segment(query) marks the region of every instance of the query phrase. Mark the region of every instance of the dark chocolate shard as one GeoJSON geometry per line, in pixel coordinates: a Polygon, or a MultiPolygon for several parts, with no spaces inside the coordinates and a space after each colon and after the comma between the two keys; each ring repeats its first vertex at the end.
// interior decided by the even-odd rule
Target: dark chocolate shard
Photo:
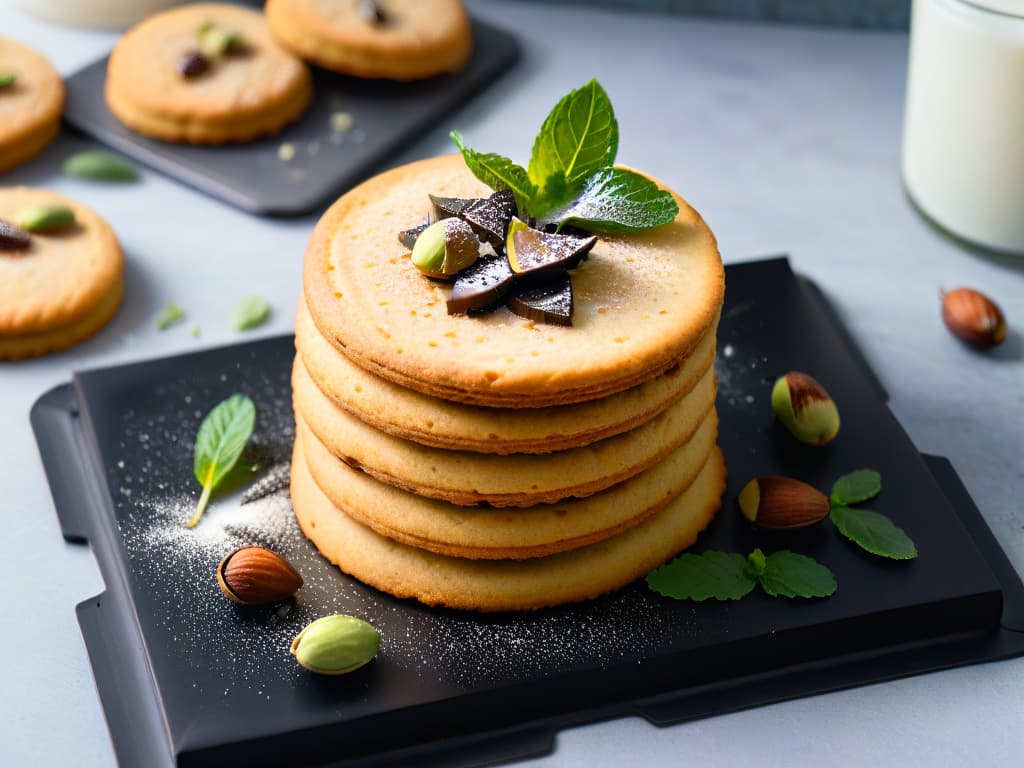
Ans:
{"type": "Polygon", "coordinates": [[[503,249],[509,225],[516,211],[515,197],[510,190],[499,190],[487,198],[448,198],[430,195],[439,218],[458,217],[470,224],[480,239],[490,243],[496,248],[503,249]]]}
{"type": "Polygon", "coordinates": [[[200,50],[187,50],[179,59],[176,66],[178,74],[185,79],[193,79],[206,73],[210,69],[211,61],[200,50]]]}
{"type": "Polygon", "coordinates": [[[486,201],[481,198],[451,198],[429,195],[429,197],[434,206],[438,219],[460,216],[468,208],[486,201]]]}
{"type": "Polygon", "coordinates": [[[0,219],[0,251],[22,251],[28,249],[31,245],[31,237],[30,233],[5,220],[0,219]]]}
{"type": "Polygon", "coordinates": [[[506,299],[506,305],[512,312],[527,319],[553,325],[572,326],[573,298],[571,279],[567,273],[542,286],[517,290],[506,299]]]}
{"type": "Polygon", "coordinates": [[[510,223],[516,212],[515,198],[512,192],[506,189],[497,191],[488,198],[479,202],[479,204],[469,207],[458,215],[472,226],[480,238],[499,248],[505,243],[510,223]]]}
{"type": "Polygon", "coordinates": [[[459,274],[454,283],[447,304],[448,314],[462,314],[491,307],[497,304],[508,294],[517,278],[504,257],[499,257],[479,261],[473,266],[459,274]]]}
{"type": "Polygon", "coordinates": [[[399,242],[405,247],[412,250],[419,235],[432,223],[429,220],[417,226],[399,232],[398,237],[399,242]]]}
{"type": "Polygon", "coordinates": [[[372,0],[360,0],[358,8],[361,18],[371,24],[377,26],[381,26],[386,25],[389,21],[388,15],[379,3],[372,0]]]}
{"type": "Polygon", "coordinates": [[[508,234],[506,250],[510,267],[527,282],[533,285],[550,280],[559,273],[576,267],[597,242],[596,236],[582,237],[547,233],[530,227],[519,219],[514,219],[508,234]]]}

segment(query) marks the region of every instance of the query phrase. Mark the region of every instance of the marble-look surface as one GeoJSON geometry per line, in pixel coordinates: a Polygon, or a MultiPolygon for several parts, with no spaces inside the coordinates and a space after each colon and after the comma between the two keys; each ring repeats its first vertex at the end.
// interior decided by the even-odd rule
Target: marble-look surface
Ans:
{"type": "MultiPolygon", "coordinates": [[[[534,3],[471,2],[474,12],[519,33],[525,51],[520,65],[473,103],[458,111],[394,159],[395,164],[449,150],[448,130],[457,127],[474,148],[503,151],[525,162],[535,131],[558,96],[596,75],[613,97],[621,128],[620,161],[654,172],[689,198],[715,230],[727,262],[789,251],[795,268],[816,280],[833,301],[892,397],[891,407],[921,450],[950,457],[1019,572],[1024,570],[1024,339],[1024,260],[986,258],[966,252],[937,234],[915,214],[901,188],[898,169],[907,41],[903,34],[830,30],[599,11],[534,3]],[[998,299],[1016,327],[1003,347],[988,355],[968,350],[948,335],[939,318],[938,289],[969,284],[998,299]]],[[[3,177],[0,183],[48,186],[90,203],[113,223],[129,256],[127,301],[113,323],[96,338],[64,354],[16,364],[0,364],[0,403],[3,534],[0,538],[0,578],[6,586],[1,647],[0,764],[103,768],[115,763],[73,607],[104,588],[90,550],[62,542],[26,415],[35,398],[78,367],[114,364],[238,341],[229,312],[241,296],[260,292],[275,308],[269,324],[243,338],[290,331],[304,245],[316,217],[281,222],[250,217],[148,170],[138,187],[96,186],[60,175],[63,157],[93,144],[68,132],[40,159],[3,177]],[[188,310],[189,323],[161,333],[152,324],[158,309],[172,299],[188,310]],[[198,341],[188,333],[194,323],[202,329],[198,341]]],[[[711,765],[1013,765],[1024,755],[1024,659],[921,676],[661,729],[630,718],[565,731],[555,753],[531,766],[711,765]]],[[[43,49],[66,75],[109,50],[114,35],[52,27],[0,3],[0,32],[43,49]]]]}

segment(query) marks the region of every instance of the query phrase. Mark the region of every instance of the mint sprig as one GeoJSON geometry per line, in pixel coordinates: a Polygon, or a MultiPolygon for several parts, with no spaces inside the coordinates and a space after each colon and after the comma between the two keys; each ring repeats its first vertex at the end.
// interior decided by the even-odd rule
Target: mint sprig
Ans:
{"type": "Polygon", "coordinates": [[[868,469],[862,469],[840,477],[834,484],[831,492],[829,518],[839,533],[869,553],[890,559],[905,560],[916,558],[918,554],[913,540],[886,516],[870,510],[854,509],[850,505],[871,499],[881,491],[881,478],[878,472],[868,469]]]}
{"type": "Polygon", "coordinates": [[[608,95],[596,80],[592,80],[561,99],[545,120],[534,142],[528,170],[502,155],[478,152],[466,146],[457,132],[451,134],[469,169],[476,177],[493,189],[510,189],[514,194],[522,218],[535,218],[543,224],[560,228],[568,224],[597,233],[612,234],[656,227],[671,222],[678,213],[678,205],[670,192],[658,188],[653,182],[634,172],[613,167],[619,143],[618,125],[608,95]]]}
{"type": "Polygon", "coordinates": [[[787,550],[778,551],[766,556],[761,549],[754,549],[746,558],[739,554],[709,551],[699,555],[685,553],[651,572],[646,578],[648,586],[657,593],[670,598],[703,601],[708,599],[725,600],[738,600],[750,593],[758,583],[768,595],[775,597],[802,598],[826,597],[835,593],[838,584],[830,570],[813,559],[787,550]]]}
{"type": "Polygon", "coordinates": [[[237,463],[253,432],[255,421],[255,405],[249,397],[239,394],[235,394],[215,406],[204,419],[198,431],[194,448],[194,474],[202,489],[202,493],[192,518],[186,523],[186,527],[191,528],[198,524],[207,506],[213,491],[237,463]]]}

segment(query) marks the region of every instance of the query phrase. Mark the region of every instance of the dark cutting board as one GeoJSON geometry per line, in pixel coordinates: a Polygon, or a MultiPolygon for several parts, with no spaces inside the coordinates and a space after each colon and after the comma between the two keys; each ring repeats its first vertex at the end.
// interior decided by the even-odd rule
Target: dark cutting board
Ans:
{"type": "Polygon", "coordinates": [[[313,67],[313,102],[305,115],[278,135],[249,143],[208,146],[167,143],[140,135],[123,126],[108,109],[103,96],[108,57],[91,64],[68,79],[64,119],[74,127],[134,159],[232,205],[256,214],[286,216],[306,214],[319,208],[393,158],[399,149],[440,124],[449,125],[454,111],[501,76],[518,59],[519,47],[512,35],[485,22],[473,21],[474,48],[471,60],[461,72],[408,83],[354,78],[313,67]],[[344,133],[332,131],[331,115],[343,111],[354,119],[353,127],[344,133]],[[296,155],[287,162],[277,154],[285,142],[294,146],[296,155]]]}
{"type": "Polygon", "coordinates": [[[661,724],[957,665],[1024,654],[1024,589],[947,461],[920,456],[887,407],[883,390],[813,284],[793,275],[783,258],[727,267],[727,297],[718,337],[720,440],[731,473],[722,511],[694,549],[791,549],[813,556],[833,569],[840,588],[833,598],[810,601],[771,600],[758,592],[737,603],[677,602],[660,598],[639,582],[588,603],[522,614],[482,615],[434,609],[392,598],[343,575],[323,560],[296,529],[284,492],[240,508],[236,492],[219,495],[196,530],[182,529],[198,493],[192,474],[192,440],[202,416],[212,405],[237,390],[253,396],[259,413],[250,461],[272,466],[288,455],[292,433],[289,381],[293,339],[284,337],[81,374],[39,399],[31,416],[65,537],[92,544],[108,589],[77,609],[118,758],[124,766],[323,765],[474,765],[548,751],[560,726],[635,713],[661,724]],[[736,512],[735,494],[750,477],[775,473],[796,476],[826,490],[838,475],[866,465],[880,470],[886,487],[870,507],[890,516],[914,538],[921,556],[907,563],[871,558],[842,539],[828,523],[790,536],[756,534],[736,512]],[[376,661],[352,675],[322,679],[296,667],[287,650],[292,636],[311,619],[337,611],[367,618],[381,630],[384,645],[376,661]],[[212,575],[225,551],[244,543],[268,543],[290,558],[307,580],[296,601],[277,608],[242,609],[222,598],[212,575]],[[811,372],[833,393],[845,421],[837,441],[822,450],[800,446],[775,423],[768,403],[773,377],[792,368],[811,372]]]}

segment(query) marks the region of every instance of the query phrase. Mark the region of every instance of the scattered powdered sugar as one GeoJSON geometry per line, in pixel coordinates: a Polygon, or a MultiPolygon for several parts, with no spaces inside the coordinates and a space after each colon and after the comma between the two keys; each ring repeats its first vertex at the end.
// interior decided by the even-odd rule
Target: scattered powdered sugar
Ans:
{"type": "Polygon", "coordinates": [[[428,608],[412,600],[397,600],[348,577],[320,556],[296,524],[286,488],[242,504],[243,491],[263,475],[249,471],[254,464],[278,474],[290,455],[294,432],[287,365],[280,370],[239,370],[198,380],[194,375],[162,384],[142,400],[146,408],[125,409],[117,443],[122,450],[108,468],[108,482],[114,490],[118,526],[131,572],[136,610],[152,655],[172,657],[172,669],[193,669],[195,678],[163,682],[198,687],[201,695],[227,696],[240,688],[262,699],[310,683],[310,675],[296,664],[288,651],[292,638],[309,622],[332,613],[348,613],[368,620],[382,632],[382,649],[375,664],[395,668],[410,676],[411,697],[421,696],[416,679],[466,689],[639,660],[697,634],[691,611],[658,598],[639,584],[590,602],[527,613],[488,615],[428,608]],[[201,491],[192,474],[192,442],[205,412],[230,393],[224,384],[238,382],[238,390],[252,397],[257,407],[257,429],[230,482],[217,492],[197,527],[185,529],[201,491]],[[284,555],[302,575],[305,583],[293,600],[266,607],[237,606],[222,595],[215,579],[215,567],[228,552],[243,545],[262,545],[284,555]],[[211,677],[220,681],[212,692],[206,688],[211,677]]]}

